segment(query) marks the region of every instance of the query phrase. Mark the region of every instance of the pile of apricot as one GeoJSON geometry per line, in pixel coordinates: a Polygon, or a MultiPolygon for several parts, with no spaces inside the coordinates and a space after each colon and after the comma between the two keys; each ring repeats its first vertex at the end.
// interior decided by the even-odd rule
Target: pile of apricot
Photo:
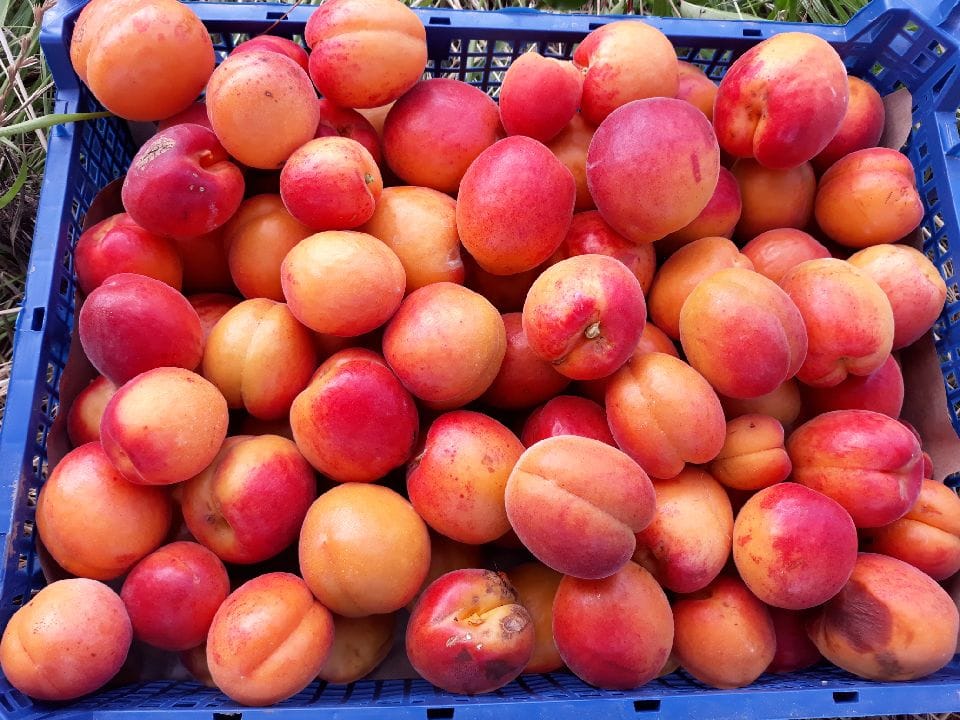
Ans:
{"type": "MultiPolygon", "coordinates": [[[[609,22],[582,39],[569,62],[528,52],[490,73],[495,98],[457,78],[424,79],[427,37],[418,16],[397,0],[329,0],[310,15],[302,47],[279,36],[252,37],[219,62],[200,19],[176,0],[92,0],[78,17],[70,50],[76,71],[104,106],[125,119],[158,121],[158,131],[137,152],[122,185],[123,211],[87,228],[75,248],[80,348],[99,374],[71,405],[66,423],[73,446],[40,490],[35,526],[59,576],[12,617],[0,643],[1,668],[11,684],[38,700],[66,700],[94,691],[118,675],[134,642],[179,655],[179,668],[243,704],[269,705],[298,693],[316,678],[342,684],[367,676],[389,655],[392,676],[420,676],[453,693],[491,692],[523,674],[567,669],[599,688],[632,689],[677,669],[720,689],[748,685],[765,672],[792,672],[826,660],[865,678],[902,681],[935,672],[957,651],[958,612],[943,584],[960,570],[960,499],[935,477],[920,437],[899,417],[905,393],[898,352],[923,337],[942,310],[947,288],[933,264],[909,242],[924,213],[911,163],[899,151],[877,146],[885,124],[883,100],[821,38],[798,31],[774,35],[737,58],[719,83],[678,58],[669,38],[638,19],[609,22]]],[[[153,677],[129,666],[118,678],[153,677]]]]}

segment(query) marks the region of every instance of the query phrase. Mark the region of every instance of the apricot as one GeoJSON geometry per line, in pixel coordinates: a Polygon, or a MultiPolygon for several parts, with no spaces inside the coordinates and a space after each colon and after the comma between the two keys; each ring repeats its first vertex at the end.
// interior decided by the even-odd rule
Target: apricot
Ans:
{"type": "MultiPolygon", "coordinates": [[[[679,353],[673,341],[651,322],[648,317],[636,349],[631,357],[654,352],[660,352],[679,358],[679,353]]],[[[606,389],[612,376],[608,376],[597,380],[579,381],[577,385],[580,392],[588,398],[602,405],[605,401],[606,389]]]]}
{"type": "Polygon", "coordinates": [[[782,423],[769,415],[749,413],[737,416],[727,422],[726,436],[723,447],[720,452],[708,467],[713,477],[725,486],[737,490],[752,491],[759,490],[784,481],[791,473],[792,465],[784,446],[784,429],[782,423]]]}
{"type": "MultiPolygon", "coordinates": [[[[719,150],[713,128],[701,112],[688,103],[671,97],[659,97],[643,100],[636,100],[614,111],[596,131],[587,155],[587,179],[590,192],[602,216],[617,231],[635,243],[653,242],[686,226],[705,208],[715,191],[719,173],[719,150]]],[[[641,23],[629,22],[631,26],[644,27],[641,23]]]]}
{"type": "Polygon", "coordinates": [[[634,357],[611,378],[606,393],[606,408],[609,425],[616,443],[655,479],[664,479],[677,475],[687,462],[701,464],[710,462],[717,456],[724,444],[726,426],[722,408],[715,392],[702,375],[681,360],[666,354],[656,352],[634,357]]]}
{"type": "Polygon", "coordinates": [[[179,653],[178,658],[195,681],[207,687],[216,688],[212,678],[207,664],[206,651],[206,641],[202,644],[179,653]]]}
{"type": "Polygon", "coordinates": [[[847,110],[848,100],[847,74],[843,61],[830,44],[818,36],[803,32],[779,33],[760,42],[734,61],[721,81],[715,103],[713,120],[721,147],[735,157],[753,158],[766,167],[777,169],[793,168],[811,159],[824,149],[839,129],[847,110]]]}
{"type": "Polygon", "coordinates": [[[137,225],[127,213],[121,213],[107,218],[89,228],[80,235],[75,249],[74,262],[80,290],[88,295],[108,277],[120,272],[144,275],[164,282],[179,291],[182,285],[182,263],[176,245],[169,239],[150,232],[137,225]]]}
{"type": "Polygon", "coordinates": [[[186,297],[198,315],[205,346],[210,333],[218,321],[232,308],[242,301],[235,296],[219,293],[199,293],[186,297]]]}
{"type": "Polygon", "coordinates": [[[296,245],[287,255],[281,265],[281,286],[291,312],[300,322],[316,332],[348,337],[361,335],[380,327],[395,314],[403,298],[406,282],[403,266],[396,254],[382,242],[365,233],[350,231],[326,231],[309,236],[296,245]]]}
{"type": "Polygon", "coordinates": [[[849,512],[858,528],[880,527],[904,516],[915,502],[921,490],[923,463],[919,442],[912,432],[899,422],[885,415],[865,410],[838,410],[819,415],[796,429],[787,440],[787,450],[792,461],[794,480],[835,500],[849,512]]]}
{"type": "Polygon", "coordinates": [[[137,6],[142,0],[93,0],[83,7],[77,18],[74,26],[69,49],[71,62],[77,75],[83,82],[87,82],[87,70],[86,66],[90,51],[97,41],[101,26],[109,15],[121,9],[126,11],[137,6]]]}
{"type": "Polygon", "coordinates": [[[652,322],[648,320],[644,327],[643,333],[634,354],[636,355],[654,352],[661,352],[675,357],[679,357],[679,353],[675,344],[671,338],[652,322]]]}
{"type": "Polygon", "coordinates": [[[768,605],[794,610],[806,609],[822,604],[837,594],[849,578],[857,558],[857,532],[849,513],[838,503],[829,497],[796,483],[780,483],[759,491],[749,499],[739,511],[733,531],[733,557],[740,575],[753,594],[768,605]]]}
{"type": "Polygon", "coordinates": [[[516,678],[530,661],[534,648],[534,624],[529,612],[517,602],[517,595],[504,574],[480,569],[455,570],[440,577],[423,592],[412,611],[406,634],[407,655],[414,669],[428,681],[449,692],[475,694],[496,690],[516,678]]]}
{"type": "Polygon", "coordinates": [[[427,61],[426,33],[423,24],[414,12],[396,0],[335,0],[312,12],[304,32],[305,43],[311,48],[309,64],[310,76],[322,95],[340,106],[352,108],[374,108],[395,100],[406,93],[421,77],[427,61]]]}
{"type": "Polygon", "coordinates": [[[260,194],[245,200],[232,218],[223,228],[222,241],[225,247],[232,280],[245,298],[266,298],[280,302],[285,301],[281,284],[281,265],[288,252],[300,241],[312,234],[311,230],[292,216],[286,209],[280,196],[275,194],[260,194]]]}
{"type": "Polygon", "coordinates": [[[589,580],[566,576],[560,582],[553,604],[553,636],[561,657],[570,670],[584,681],[605,689],[628,690],[644,684],[658,676],[668,660],[674,640],[674,624],[668,601],[662,589],[648,572],[634,563],[628,562],[620,571],[604,579],[589,580]]]}
{"type": "Polygon", "coordinates": [[[922,253],[909,246],[901,245],[880,245],[860,250],[849,257],[848,262],[861,270],[877,282],[888,298],[893,312],[894,325],[893,350],[901,349],[913,343],[929,330],[942,311],[947,294],[945,281],[931,261],[922,253]]]}
{"type": "Polygon", "coordinates": [[[707,588],[676,600],[673,605],[675,633],[673,651],[682,668],[698,680],[713,687],[728,689],[748,685],[758,678],[773,660],[776,640],[774,626],[766,606],[755,597],[739,579],[721,575],[707,588]]]}
{"type": "Polygon", "coordinates": [[[736,235],[740,238],[749,240],[769,230],[788,228],[806,228],[813,218],[817,184],[812,166],[806,162],[790,168],[783,169],[767,167],[752,159],[740,159],[735,162],[731,169],[739,188],[742,205],[741,215],[736,227],[736,235]]]}
{"type": "Polygon", "coordinates": [[[581,113],[577,112],[570,121],[547,145],[550,150],[573,175],[576,189],[575,210],[580,211],[594,209],[595,205],[587,184],[586,165],[587,152],[596,128],[584,119],[581,113]]]}
{"type": "Polygon", "coordinates": [[[822,660],[822,656],[806,633],[805,624],[808,613],[771,607],[767,609],[773,622],[776,636],[776,652],[766,672],[777,674],[790,673],[810,667],[822,660]]]}
{"type": "Polygon", "coordinates": [[[730,501],[723,487],[708,472],[693,468],[686,468],[675,477],[654,482],[656,498],[656,512],[650,524],[637,534],[637,547],[632,560],[648,570],[663,587],[675,592],[688,593],[703,589],[717,577],[730,557],[734,518],[730,501]]]}
{"type": "Polygon", "coordinates": [[[310,464],[335,482],[368,482],[376,480],[410,460],[418,434],[418,413],[413,399],[378,353],[358,348],[349,348],[333,354],[320,366],[307,386],[295,399],[290,411],[290,425],[298,447],[310,464]]]}
{"type": "Polygon", "coordinates": [[[298,693],[314,680],[330,654],[334,638],[334,623],[331,613],[313,597],[303,580],[290,573],[274,572],[256,577],[237,588],[223,603],[213,619],[207,641],[207,662],[213,681],[222,692],[238,703],[253,706],[271,705],[298,693]]]}
{"type": "Polygon", "coordinates": [[[641,21],[630,20],[607,23],[589,33],[577,47],[573,56],[573,63],[584,72],[581,111],[586,119],[597,126],[616,109],[634,100],[659,97],[673,98],[678,90],[679,72],[676,54],[670,41],[661,31],[641,21]]]}
{"type": "Polygon", "coordinates": [[[279,169],[295,150],[313,138],[319,121],[319,111],[316,94],[307,74],[297,62],[280,53],[258,49],[228,56],[212,74],[206,89],[206,103],[211,124],[219,140],[231,155],[247,166],[267,170],[279,169]]]}
{"type": "Polygon", "coordinates": [[[358,229],[384,242],[399,258],[405,272],[407,293],[436,282],[463,283],[465,275],[456,223],[456,201],[441,192],[423,187],[401,186],[385,188],[376,204],[373,216],[358,229]]]}
{"type": "Polygon", "coordinates": [[[87,443],[68,453],[54,469],[38,494],[36,514],[37,528],[45,548],[59,565],[72,574],[99,580],[111,580],[124,574],[141,559],[159,546],[170,529],[172,516],[170,499],[163,489],[129,483],[114,467],[99,443],[87,443]]]}
{"type": "Polygon", "coordinates": [[[478,294],[452,282],[431,283],[406,297],[384,331],[383,350],[386,361],[405,387],[429,407],[440,410],[451,409],[462,406],[481,396],[495,380],[506,353],[506,333],[503,319],[491,303],[478,294]],[[446,358],[445,363],[436,362],[439,357],[446,358]]]}
{"type": "Polygon", "coordinates": [[[583,75],[571,62],[544,57],[536,52],[527,52],[512,62],[504,75],[498,98],[501,121],[508,135],[525,135],[546,144],[567,125],[579,108],[583,85],[583,75]]]}
{"type": "Polygon", "coordinates": [[[139,561],[125,579],[120,594],[130,618],[134,634],[138,639],[165,650],[178,651],[186,650],[204,642],[216,612],[231,590],[226,568],[213,552],[194,542],[179,541],[164,546],[139,561]]]}
{"type": "Polygon", "coordinates": [[[532,412],[524,423],[521,435],[521,440],[524,446],[529,447],[543,439],[563,435],[575,435],[600,441],[614,447],[616,446],[609,428],[603,407],[591,400],[570,395],[558,395],[532,412]]]}
{"type": "Polygon", "coordinates": [[[706,205],[690,223],[659,241],[657,245],[658,249],[667,248],[672,252],[681,247],[704,237],[731,237],[741,217],[742,205],[740,190],[735,176],[726,168],[720,167],[717,184],[712,196],[706,205]]]}
{"type": "Polygon", "coordinates": [[[562,392],[571,381],[556,370],[552,364],[539,357],[530,347],[523,329],[521,313],[507,313],[502,316],[506,333],[506,352],[495,380],[481,397],[482,401],[494,407],[509,409],[519,409],[534,406],[562,392]]]}
{"type": "Polygon", "coordinates": [[[946,580],[960,570],[960,499],[955,492],[941,483],[928,479],[923,479],[917,500],[905,516],[891,524],[863,532],[864,546],[871,551],[891,556],[913,565],[938,581],[946,580]]]}
{"type": "Polygon", "coordinates": [[[378,167],[382,164],[382,153],[379,135],[375,127],[362,115],[354,109],[340,107],[332,103],[326,98],[321,98],[318,104],[320,108],[320,120],[315,134],[315,138],[330,137],[340,137],[353,140],[361,144],[369,153],[378,167]]]}
{"type": "Polygon", "coordinates": [[[524,136],[513,136],[497,142],[479,154],[464,174],[459,189],[456,211],[457,228],[464,247],[483,269],[495,274],[508,275],[532,269],[547,260],[559,247],[570,226],[575,199],[575,184],[571,173],[542,144],[524,136]]]}
{"type": "Polygon", "coordinates": [[[358,142],[349,138],[337,136],[316,138],[295,149],[284,165],[280,175],[280,193],[284,204],[291,215],[308,227],[316,231],[331,230],[346,230],[359,227],[371,218],[383,187],[382,177],[373,156],[358,142]]]}
{"type": "Polygon", "coordinates": [[[70,407],[67,418],[67,433],[71,443],[74,447],[78,447],[86,443],[99,441],[100,433],[100,424],[104,409],[117,390],[117,386],[110,382],[106,377],[97,375],[77,396],[70,407]]]}
{"type": "MultiPolygon", "coordinates": [[[[173,125],[188,123],[201,125],[211,130],[213,130],[209,120],[206,107],[206,102],[199,100],[190,105],[184,110],[161,120],[157,123],[157,132],[165,130],[173,125]]],[[[140,0],[134,0],[135,3],[140,0]]]]}
{"type": "Polygon", "coordinates": [[[408,466],[406,482],[408,496],[415,510],[431,528],[458,542],[480,544],[493,541],[511,529],[504,503],[504,494],[508,478],[524,450],[523,444],[507,427],[483,414],[467,411],[454,411],[442,415],[432,422],[426,434],[424,448],[408,466]]]}
{"type": "Polygon", "coordinates": [[[498,310],[503,313],[521,312],[528,290],[547,266],[546,263],[530,270],[510,275],[496,275],[485,270],[467,253],[462,253],[465,272],[465,285],[488,300],[498,310]]]}
{"type": "Polygon", "coordinates": [[[298,322],[285,304],[262,298],[243,301],[231,309],[218,321],[207,340],[202,363],[202,375],[218,388],[232,409],[242,408],[255,417],[266,420],[278,419],[286,416],[295,397],[306,387],[317,364],[315,351],[309,331],[298,322]]]}
{"type": "Polygon", "coordinates": [[[229,437],[213,461],[182,487],[181,506],[185,522],[192,535],[228,563],[251,564],[271,558],[289,546],[297,537],[304,517],[317,494],[316,479],[310,467],[291,440],[274,435],[229,437]]]}
{"type": "Polygon", "coordinates": [[[358,618],[349,618],[333,615],[334,637],[330,653],[318,673],[319,679],[335,684],[348,684],[363,678],[375,669],[387,656],[393,646],[395,623],[395,614],[384,614],[358,618]]]}
{"type": "Polygon", "coordinates": [[[882,555],[862,553],[858,558],[850,579],[838,595],[825,604],[808,622],[807,630],[811,639],[826,659],[847,671],[868,679],[883,681],[904,681],[926,676],[946,665],[954,656],[959,622],[957,609],[947,592],[925,573],[902,561],[882,555]]]}
{"type": "Polygon", "coordinates": [[[406,183],[450,193],[456,192],[467,169],[482,152],[504,136],[497,103],[481,90],[456,79],[437,78],[419,82],[394,104],[384,121],[382,137],[384,156],[391,170],[406,183]]]}
{"type": "Polygon", "coordinates": [[[908,234],[918,226],[924,214],[924,207],[916,188],[916,176],[910,160],[896,150],[885,148],[869,148],[848,154],[832,165],[821,177],[816,197],[815,214],[818,225],[831,239],[847,247],[860,248],[895,242],[908,234]]]}
{"type": "Polygon", "coordinates": [[[506,511],[510,524],[520,539],[536,558],[552,569],[572,576],[592,579],[608,577],[623,567],[630,559],[636,544],[635,534],[648,525],[654,515],[654,491],[646,472],[623,452],[597,440],[575,436],[558,436],[540,441],[524,451],[514,467],[507,482],[505,495],[506,511]]]}
{"type": "Polygon", "coordinates": [[[832,387],[844,380],[848,374],[868,375],[878,369],[887,359],[891,351],[894,333],[894,319],[890,303],[881,287],[864,272],[842,260],[827,258],[803,262],[792,269],[781,279],[780,286],[792,299],[802,315],[807,330],[808,353],[796,376],[799,381],[815,387],[832,387]]]}
{"type": "Polygon", "coordinates": [[[636,275],[644,294],[649,293],[656,267],[656,256],[653,244],[637,245],[627,240],[606,223],[598,211],[589,211],[574,214],[568,231],[561,244],[550,260],[554,262],[577,256],[589,254],[598,254],[610,256],[620,261],[636,275]]]}
{"type": "Polygon", "coordinates": [[[314,345],[319,358],[325,360],[334,354],[343,350],[353,348],[363,348],[379,341],[383,334],[377,330],[371,333],[355,337],[339,337],[335,335],[313,332],[314,345]]]}
{"type": "Polygon", "coordinates": [[[542,359],[551,363],[558,372],[571,379],[588,380],[609,376],[623,365],[635,350],[646,319],[646,305],[641,286],[635,275],[620,261],[605,255],[589,254],[570,257],[546,269],[530,288],[523,307],[522,324],[530,348],[542,359]]]}
{"type": "Polygon", "coordinates": [[[182,124],[173,126],[155,135],[138,150],[123,181],[121,193],[123,204],[131,218],[144,229],[159,235],[181,236],[198,236],[219,228],[235,213],[244,196],[244,177],[212,131],[199,125],[182,124]]]}
{"type": "Polygon", "coordinates": [[[99,101],[109,110],[127,120],[146,121],[166,118],[187,108],[203,90],[214,69],[215,56],[211,38],[205,26],[190,8],[172,0],[151,0],[140,2],[102,2],[95,5],[79,19],[71,44],[71,58],[75,70],[99,101]]]}
{"type": "Polygon", "coordinates": [[[78,320],[80,341],[86,355],[94,367],[116,385],[121,385],[140,373],[159,367],[195,368],[203,355],[203,339],[198,315],[185,298],[165,283],[148,277],[129,273],[119,273],[111,276],[92,292],[81,307],[78,320]]]}
{"type": "Polygon", "coordinates": [[[427,527],[407,500],[388,488],[370,484],[345,483],[325,492],[311,506],[303,522],[299,544],[299,560],[301,573],[317,599],[339,615],[354,617],[393,612],[405,606],[419,591],[430,565],[430,541],[427,527]]]}
{"type": "Polygon", "coordinates": [[[883,413],[895,419],[899,418],[904,400],[904,381],[900,366],[892,355],[880,367],[867,376],[849,375],[837,385],[826,388],[804,386],[801,391],[804,407],[808,415],[812,416],[836,410],[859,409],[883,413]]]}
{"type": "Polygon", "coordinates": [[[680,315],[680,338],[688,363],[703,375],[718,392],[730,397],[758,397],[771,392],[796,374],[806,357],[807,349],[806,329],[799,311],[789,296],[772,281],[751,270],[732,268],[714,273],[696,286],[684,302],[680,315]],[[753,352],[744,355],[744,345],[753,348],[753,352]]]}
{"type": "MultiPolygon", "coordinates": [[[[430,531],[430,562],[429,569],[418,593],[406,606],[408,610],[412,610],[414,604],[420,593],[441,576],[454,570],[469,568],[485,567],[485,546],[467,544],[458,542],[436,532],[430,531]]],[[[517,547],[521,546],[517,540],[517,547]]]]}
{"type": "Polygon", "coordinates": [[[101,444],[110,460],[128,481],[149,485],[163,485],[177,483],[192,477],[206,467],[215,457],[226,435],[228,420],[227,403],[215,386],[201,376],[180,368],[162,367],[143,373],[118,389],[105,408],[101,423],[101,444]]]}
{"type": "Polygon", "coordinates": [[[384,123],[387,115],[395,103],[395,101],[373,108],[359,108],[355,110],[370,122],[382,144],[383,130],[384,123]]]}
{"type": "Polygon", "coordinates": [[[43,588],[11,617],[0,640],[0,667],[6,680],[18,690],[34,699],[44,701],[60,701],[69,700],[94,692],[116,675],[126,659],[132,640],[131,624],[123,603],[114,591],[102,583],[90,579],[74,578],[54,582],[43,588]]]}
{"type": "MultiPolygon", "coordinates": [[[[717,86],[698,65],[678,60],[678,88],[676,97],[690,103],[699,109],[712,123],[714,108],[714,104],[718,90],[717,86]]],[[[716,233],[708,233],[702,236],[712,235],[716,233]]]]}
{"type": "Polygon", "coordinates": [[[293,60],[307,72],[309,58],[307,52],[297,43],[287,38],[269,35],[258,35],[240,43],[231,50],[231,55],[251,51],[265,51],[279,53],[293,60]]]}
{"type": "Polygon", "coordinates": [[[661,330],[674,340],[680,340],[680,320],[681,310],[687,298],[697,285],[717,271],[728,268],[738,268],[753,269],[752,263],[729,239],[721,237],[706,237],[695,241],[679,249],[662,264],[654,278],[648,297],[648,306],[651,321],[661,330]]]}
{"type": "Polygon", "coordinates": [[[839,128],[825,148],[813,158],[812,163],[817,171],[822,173],[838,160],[854,151],[877,146],[881,138],[886,121],[885,107],[881,97],[875,88],[865,81],[853,76],[848,76],[848,102],[847,109],[839,128]]]}
{"type": "Polygon", "coordinates": [[[518,601],[529,613],[533,621],[534,629],[534,653],[522,672],[526,673],[543,673],[556,671],[564,664],[553,638],[553,604],[556,593],[563,576],[540,563],[530,562],[517,566],[509,572],[508,577],[515,590],[518,601]]]}
{"type": "Polygon", "coordinates": [[[804,261],[831,257],[830,251],[812,236],[801,230],[787,227],[768,230],[754,237],[742,247],[742,253],[750,259],[756,271],[777,284],[787,272],[804,261]]]}
{"type": "Polygon", "coordinates": [[[751,414],[768,415],[776,420],[785,428],[792,426],[799,416],[802,408],[802,401],[799,383],[792,378],[783,383],[780,387],[765,395],[750,399],[736,399],[719,396],[727,418],[733,419],[742,415],[751,414]]]}

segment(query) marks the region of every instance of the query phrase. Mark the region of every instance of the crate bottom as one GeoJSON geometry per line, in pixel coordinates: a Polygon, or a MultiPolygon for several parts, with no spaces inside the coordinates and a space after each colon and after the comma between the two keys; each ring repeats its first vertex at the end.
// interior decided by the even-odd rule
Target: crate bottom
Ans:
{"type": "Polygon", "coordinates": [[[525,676],[494,693],[473,698],[448,694],[421,680],[362,681],[348,686],[314,683],[292,698],[266,709],[239,706],[218,691],[187,682],[155,682],[113,689],[68,705],[41,703],[34,704],[14,690],[0,697],[8,718],[136,716],[145,720],[168,720],[175,709],[179,720],[238,720],[280,715],[285,718],[350,717],[375,712],[377,717],[417,720],[501,720],[505,718],[580,720],[588,713],[607,718],[675,718],[679,720],[710,718],[804,718],[960,712],[960,656],[956,656],[946,668],[924,679],[903,683],[879,683],[862,680],[829,665],[781,676],[765,675],[748,688],[729,690],[708,689],[681,671],[654,681],[633,692],[598,691],[566,673],[525,676]]]}

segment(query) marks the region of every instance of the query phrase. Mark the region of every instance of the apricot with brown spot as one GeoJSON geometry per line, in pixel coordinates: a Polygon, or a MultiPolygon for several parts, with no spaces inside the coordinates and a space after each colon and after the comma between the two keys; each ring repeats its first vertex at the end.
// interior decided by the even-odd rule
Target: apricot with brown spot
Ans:
{"type": "Polygon", "coordinates": [[[861,677],[882,681],[904,681],[926,676],[946,665],[955,654],[959,622],[957,608],[945,590],[926,574],[909,564],[883,555],[861,553],[850,579],[838,595],[825,604],[808,622],[807,630],[814,643],[827,660],[861,677]]]}

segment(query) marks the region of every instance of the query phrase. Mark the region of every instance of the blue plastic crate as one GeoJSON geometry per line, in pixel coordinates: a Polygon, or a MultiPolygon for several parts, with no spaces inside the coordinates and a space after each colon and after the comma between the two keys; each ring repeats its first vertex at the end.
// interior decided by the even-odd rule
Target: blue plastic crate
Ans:
{"type": "MultiPolygon", "coordinates": [[[[827,666],[788,676],[765,676],[746,689],[727,691],[709,689],[679,672],[631,692],[602,692],[565,673],[523,677],[495,693],[475,698],[446,694],[421,680],[360,682],[346,687],[317,683],[270,710],[241,708],[218,692],[189,683],[155,682],[106,691],[70,704],[33,703],[0,677],[0,717],[136,717],[156,720],[228,718],[281,717],[391,718],[421,720],[533,717],[581,719],[588,715],[616,718],[801,718],[960,711],[960,663],[957,658],[945,670],[913,683],[872,683],[827,666]]],[[[43,585],[33,536],[36,493],[47,474],[47,436],[59,405],[59,380],[68,355],[74,312],[75,278],[71,257],[84,215],[98,190],[124,172],[136,148],[124,123],[111,119],[55,128],[49,136],[49,151],[23,308],[17,322],[14,361],[0,443],[0,525],[5,551],[0,570],[0,626],[43,585]]],[[[960,432],[960,292],[953,255],[960,242],[957,205],[960,198],[958,111],[960,107],[959,0],[874,0],[845,27],[803,25],[801,29],[821,36],[837,49],[851,72],[871,81],[883,95],[905,85],[914,97],[914,124],[908,149],[927,210],[921,226],[926,250],[948,284],[948,303],[934,330],[953,424],[960,432]]],[[[591,30],[615,18],[516,11],[485,13],[420,9],[418,13],[427,28],[430,76],[456,77],[495,93],[508,63],[533,46],[548,56],[569,57],[575,44],[591,30]]],[[[736,57],[765,37],[799,28],[787,23],[646,19],[672,39],[680,58],[698,64],[717,80],[736,57]]],[[[209,29],[221,56],[240,40],[274,25],[273,33],[298,38],[312,7],[202,3],[192,6],[209,29]]],[[[62,0],[48,16],[40,39],[58,87],[57,112],[96,110],[95,100],[78,83],[69,63],[69,41],[82,1],[62,0]]]]}

